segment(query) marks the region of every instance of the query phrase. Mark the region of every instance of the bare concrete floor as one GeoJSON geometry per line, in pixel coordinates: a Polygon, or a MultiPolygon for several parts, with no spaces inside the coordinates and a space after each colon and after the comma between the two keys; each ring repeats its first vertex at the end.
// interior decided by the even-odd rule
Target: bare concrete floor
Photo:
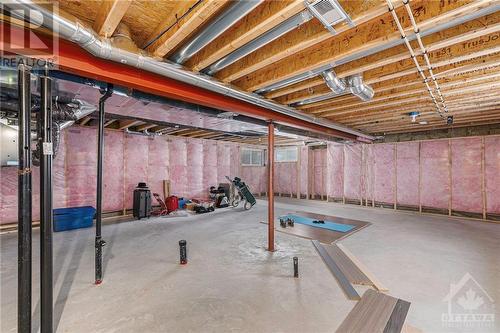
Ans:
{"type": "MultiPolygon", "coordinates": [[[[94,230],[88,229],[54,234],[54,272],[55,326],[59,332],[221,332],[232,331],[255,332],[334,332],[356,302],[347,300],[309,241],[280,233],[276,234],[278,250],[272,254],[265,251],[267,226],[258,222],[265,219],[267,208],[262,200],[250,211],[228,210],[187,218],[158,218],[104,226],[103,232],[106,242],[104,262],[105,276],[103,285],[93,286],[94,230]],[[188,241],[189,265],[178,266],[178,242],[181,238],[188,241]],[[299,256],[300,279],[293,279],[292,256],[299,256]]],[[[500,225],[456,219],[321,202],[281,199],[276,205],[277,214],[302,210],[368,221],[374,224],[340,242],[362,261],[389,290],[389,294],[412,302],[408,318],[409,324],[426,332],[500,332],[500,312],[496,307],[496,327],[444,328],[440,317],[449,309],[443,300],[449,291],[450,283],[456,283],[469,272],[494,300],[500,301],[500,225]]],[[[1,332],[16,331],[17,233],[0,235],[1,253],[1,332]]],[[[34,331],[39,330],[39,234],[37,229],[34,233],[33,293],[34,331]]]]}

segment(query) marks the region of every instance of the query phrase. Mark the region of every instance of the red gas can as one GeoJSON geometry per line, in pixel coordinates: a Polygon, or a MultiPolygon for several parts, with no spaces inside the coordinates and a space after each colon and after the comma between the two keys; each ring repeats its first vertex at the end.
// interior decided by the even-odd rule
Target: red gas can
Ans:
{"type": "Polygon", "coordinates": [[[169,213],[178,209],[179,208],[178,203],[178,198],[175,196],[170,196],[166,198],[166,204],[168,213],[169,213]]]}

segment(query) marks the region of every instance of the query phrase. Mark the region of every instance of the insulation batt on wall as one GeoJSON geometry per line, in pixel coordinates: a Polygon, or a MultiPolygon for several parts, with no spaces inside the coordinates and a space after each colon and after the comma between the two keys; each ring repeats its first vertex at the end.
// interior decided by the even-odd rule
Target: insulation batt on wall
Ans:
{"type": "MultiPolygon", "coordinates": [[[[126,133],[112,130],[105,130],[105,145],[103,197],[103,211],[108,212],[132,208],[132,193],[138,182],[146,182],[152,191],[162,194],[163,180],[170,179],[172,194],[193,198],[208,198],[208,187],[216,185],[220,182],[227,182],[226,175],[230,177],[241,176],[239,148],[237,144],[207,140],[159,136],[151,137],[126,133]]],[[[97,150],[97,133],[94,127],[73,127],[62,132],[60,149],[53,163],[54,181],[54,207],[95,206],[97,150]]],[[[0,223],[11,223],[17,221],[17,167],[0,167],[0,223]]],[[[253,192],[265,192],[267,171],[266,166],[261,167],[251,167],[251,173],[243,172],[242,179],[248,183],[253,192]]],[[[33,220],[39,220],[38,204],[39,198],[39,168],[35,167],[33,171],[33,220]]]]}

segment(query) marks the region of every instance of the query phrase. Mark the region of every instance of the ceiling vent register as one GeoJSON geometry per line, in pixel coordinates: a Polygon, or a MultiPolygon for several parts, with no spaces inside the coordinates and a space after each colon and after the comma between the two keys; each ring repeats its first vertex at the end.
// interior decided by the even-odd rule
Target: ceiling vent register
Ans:
{"type": "Polygon", "coordinates": [[[342,22],[346,23],[351,27],[355,27],[354,23],[346,12],[338,2],[337,0],[318,0],[311,2],[309,2],[306,0],[305,5],[314,16],[323,23],[328,30],[333,34],[337,33],[333,26],[342,22]]]}

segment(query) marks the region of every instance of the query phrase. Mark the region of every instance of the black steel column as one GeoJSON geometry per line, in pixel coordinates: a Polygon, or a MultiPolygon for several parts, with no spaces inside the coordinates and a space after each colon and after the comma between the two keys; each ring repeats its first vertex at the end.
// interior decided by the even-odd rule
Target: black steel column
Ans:
{"type": "Polygon", "coordinates": [[[102,222],[102,210],[103,168],[104,138],[105,107],[105,102],[112,94],[112,86],[109,84],[107,89],[100,92],[104,95],[99,99],[98,132],[98,155],[97,166],[96,211],[96,226],[95,249],[95,285],[102,283],[102,248],[105,244],[105,242],[102,238],[101,228],[102,222]]]}
{"type": "Polygon", "coordinates": [[[19,160],[18,169],[18,332],[23,333],[31,333],[31,322],[32,272],[32,180],[30,139],[31,129],[31,111],[30,70],[22,64],[18,69],[18,83],[19,111],[18,118],[19,122],[18,143],[18,155],[19,160]]]}
{"type": "Polygon", "coordinates": [[[53,330],[53,266],[52,243],[52,224],[53,220],[52,209],[52,157],[53,153],[52,148],[52,97],[51,86],[52,80],[46,76],[40,76],[41,98],[41,104],[39,118],[40,134],[41,134],[39,147],[40,151],[40,228],[41,252],[41,333],[51,333],[53,330]]]}

